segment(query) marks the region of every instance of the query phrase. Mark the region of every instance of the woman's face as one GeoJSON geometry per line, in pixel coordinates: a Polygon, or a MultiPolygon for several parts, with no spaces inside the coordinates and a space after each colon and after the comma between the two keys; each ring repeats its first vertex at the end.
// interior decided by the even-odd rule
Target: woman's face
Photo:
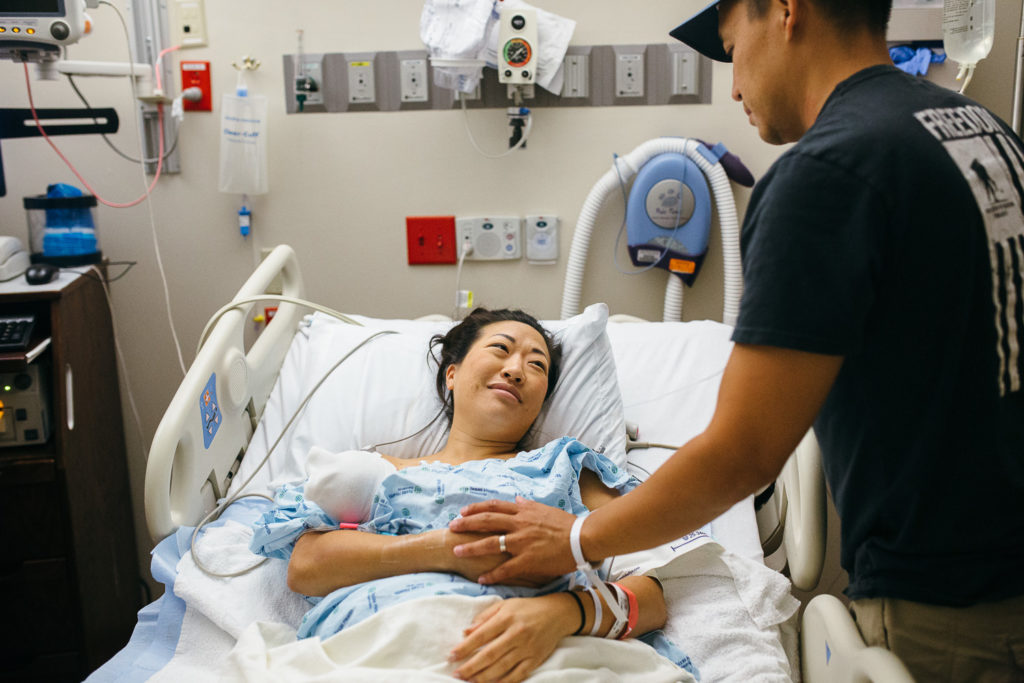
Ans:
{"type": "Polygon", "coordinates": [[[514,321],[502,321],[486,325],[461,362],[446,368],[446,383],[454,398],[453,428],[479,435],[488,440],[518,443],[537,417],[543,404],[547,390],[550,359],[546,344],[541,334],[529,325],[514,321]]]}

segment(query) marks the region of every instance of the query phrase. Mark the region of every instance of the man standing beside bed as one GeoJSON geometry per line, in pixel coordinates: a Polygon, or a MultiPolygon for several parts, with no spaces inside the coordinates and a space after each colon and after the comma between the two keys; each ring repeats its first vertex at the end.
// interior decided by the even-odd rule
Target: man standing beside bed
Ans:
{"type": "MultiPolygon", "coordinates": [[[[626,608],[627,621],[617,620],[601,595],[559,581],[539,589],[521,581],[519,586],[482,587],[476,579],[502,560],[493,558],[454,558],[453,546],[482,537],[478,534],[456,534],[446,527],[463,505],[502,494],[507,501],[521,495],[579,513],[599,507],[640,483],[604,456],[567,437],[534,451],[520,452],[518,448],[559,379],[561,349],[534,318],[517,311],[477,310],[431,344],[440,352],[436,386],[451,427],[442,451],[415,461],[362,451],[333,454],[312,449],[307,466],[308,479],[300,485],[283,487],[274,498],[277,505],[254,525],[253,552],[288,559],[288,587],[311,598],[314,606],[303,619],[297,635],[326,638],[392,604],[435,595],[497,595],[505,599],[480,613],[450,655],[457,677],[481,681],[521,681],[546,660],[565,636],[587,634],[612,638],[638,637],[665,625],[666,607],[660,584],[649,576],[630,576],[612,584],[612,592],[626,608]]],[[[688,660],[663,637],[648,641],[673,661],[686,665],[688,660]]],[[[680,681],[690,676],[678,669],[680,681]]]]}
{"type": "Polygon", "coordinates": [[[842,565],[849,575],[853,613],[866,643],[891,649],[921,681],[1024,681],[1024,212],[1024,147],[1008,126],[976,102],[894,69],[886,47],[890,0],[724,0],[712,4],[671,33],[712,59],[733,62],[733,95],[766,142],[798,143],[781,156],[754,189],[742,232],[745,290],[714,418],[706,431],[686,444],[641,486],[582,519],[532,502],[493,502],[468,506],[449,527],[459,533],[488,532],[495,536],[455,547],[457,557],[493,556],[500,533],[509,560],[480,579],[488,584],[523,575],[558,574],[577,566],[570,546],[575,537],[587,562],[654,546],[694,530],[774,479],[812,422],[823,450],[825,473],[842,522],[842,565]]]}

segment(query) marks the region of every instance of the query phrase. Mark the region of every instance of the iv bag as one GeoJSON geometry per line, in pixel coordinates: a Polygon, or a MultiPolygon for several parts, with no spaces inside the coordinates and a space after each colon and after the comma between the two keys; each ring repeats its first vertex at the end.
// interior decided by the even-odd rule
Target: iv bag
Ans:
{"type": "Polygon", "coordinates": [[[258,95],[242,96],[224,94],[222,102],[219,188],[220,192],[253,195],[268,192],[266,149],[267,97],[258,95]]]}
{"type": "Polygon", "coordinates": [[[965,69],[972,69],[977,62],[987,57],[993,45],[994,29],[995,0],[944,0],[942,27],[944,46],[947,56],[961,65],[961,73],[965,69]]]}

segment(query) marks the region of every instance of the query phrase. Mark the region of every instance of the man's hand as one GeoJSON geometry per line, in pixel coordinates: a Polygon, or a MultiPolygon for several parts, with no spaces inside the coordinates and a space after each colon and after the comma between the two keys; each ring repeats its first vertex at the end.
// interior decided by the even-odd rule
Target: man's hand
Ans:
{"type": "Polygon", "coordinates": [[[454,554],[461,558],[496,555],[500,553],[499,535],[504,535],[506,552],[511,558],[478,578],[481,584],[507,583],[514,578],[527,578],[533,580],[550,579],[572,572],[575,568],[569,541],[571,527],[576,518],[570,513],[517,496],[516,503],[496,500],[471,504],[461,511],[462,516],[449,523],[449,530],[460,533],[472,532],[494,534],[483,539],[454,546],[454,554]]]}

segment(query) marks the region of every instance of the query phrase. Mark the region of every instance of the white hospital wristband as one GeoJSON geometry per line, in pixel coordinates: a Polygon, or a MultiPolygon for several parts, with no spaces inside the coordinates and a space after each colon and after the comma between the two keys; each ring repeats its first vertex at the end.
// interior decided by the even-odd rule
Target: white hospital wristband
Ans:
{"type": "Polygon", "coordinates": [[[582,568],[591,566],[584,557],[581,546],[581,531],[583,523],[586,517],[586,514],[576,517],[570,532],[570,546],[573,557],[579,570],[586,571],[582,568]]]}
{"type": "MultiPolygon", "coordinates": [[[[570,532],[570,548],[579,571],[583,573],[588,584],[598,591],[617,621],[628,618],[620,609],[618,601],[612,595],[607,586],[590,563],[584,557],[581,546],[580,537],[582,526],[586,515],[580,515],[575,520],[570,532]]],[[[594,595],[597,612],[600,616],[600,600],[594,595]]],[[[591,635],[596,633],[597,624],[596,623],[591,635]]]]}

